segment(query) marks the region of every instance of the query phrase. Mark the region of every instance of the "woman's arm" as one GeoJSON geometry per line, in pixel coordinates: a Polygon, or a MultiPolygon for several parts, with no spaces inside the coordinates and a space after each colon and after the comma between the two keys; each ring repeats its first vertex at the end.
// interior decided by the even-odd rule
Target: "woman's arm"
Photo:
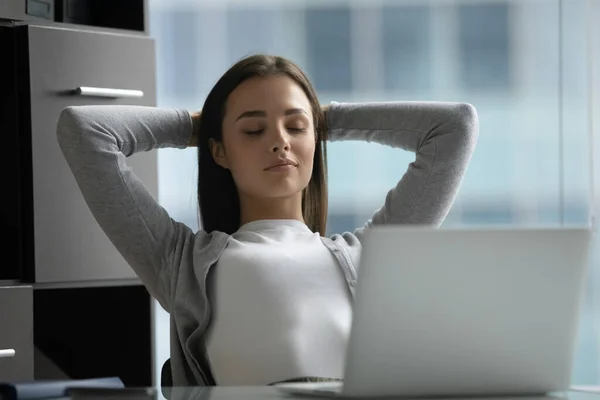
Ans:
{"type": "Polygon", "coordinates": [[[457,103],[411,102],[391,102],[387,103],[332,103],[327,112],[328,133],[330,141],[353,140],[362,140],[404,149],[416,153],[415,161],[411,163],[396,186],[389,191],[382,207],[375,212],[365,227],[378,224],[424,224],[438,226],[442,223],[455,199],[475,146],[478,134],[478,118],[475,108],[469,104],[457,103]]]}
{"type": "Polygon", "coordinates": [[[177,271],[178,260],[184,246],[190,245],[192,233],[188,227],[171,219],[166,211],[161,207],[126,163],[126,157],[138,152],[167,147],[185,148],[192,135],[192,120],[188,111],[136,106],[80,106],[64,108],[60,115],[57,126],[58,142],[68,164],[93,215],[110,240],[131,266],[151,293],[165,309],[169,310],[170,284],[177,271]]]}

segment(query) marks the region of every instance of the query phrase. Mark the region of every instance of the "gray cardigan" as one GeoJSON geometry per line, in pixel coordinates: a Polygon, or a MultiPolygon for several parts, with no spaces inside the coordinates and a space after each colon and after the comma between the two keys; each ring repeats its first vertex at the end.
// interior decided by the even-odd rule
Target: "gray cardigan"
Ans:
{"type": "MultiPolygon", "coordinates": [[[[101,227],[150,292],[170,314],[172,383],[177,386],[214,384],[208,361],[203,338],[209,324],[211,312],[206,289],[207,276],[211,267],[216,264],[230,237],[222,232],[194,232],[187,226],[171,219],[126,164],[126,157],[138,152],[167,147],[186,148],[192,133],[191,115],[187,110],[132,106],[79,106],[65,108],[60,115],[57,127],[58,142],[91,211],[101,227]]],[[[475,146],[478,134],[478,118],[474,107],[468,104],[423,102],[392,102],[388,103],[332,103],[327,118],[330,141],[361,140],[395,147],[416,153],[415,161],[410,164],[397,185],[388,192],[383,205],[364,226],[353,231],[322,238],[324,244],[336,258],[353,296],[361,247],[360,241],[364,229],[377,224],[429,224],[437,227],[442,223],[455,198],[475,146]]]]}

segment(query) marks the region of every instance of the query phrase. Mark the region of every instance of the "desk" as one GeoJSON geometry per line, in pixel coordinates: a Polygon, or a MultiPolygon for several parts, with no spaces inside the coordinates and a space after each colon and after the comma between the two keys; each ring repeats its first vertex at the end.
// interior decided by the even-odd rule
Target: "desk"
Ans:
{"type": "MultiPolygon", "coordinates": [[[[328,399],[324,397],[298,397],[285,394],[273,387],[191,387],[187,388],[177,387],[171,389],[170,400],[264,400],[311,399],[316,400],[328,399]]],[[[539,397],[499,397],[489,398],[489,400],[600,400],[600,393],[573,392],[559,393],[553,396],[539,397]]],[[[485,400],[485,396],[480,398],[469,398],[464,400],[485,400]]],[[[159,390],[158,399],[164,399],[159,390]]],[[[450,400],[462,400],[459,398],[453,398],[450,400]]],[[[443,400],[441,397],[436,400],[443,400]]]]}

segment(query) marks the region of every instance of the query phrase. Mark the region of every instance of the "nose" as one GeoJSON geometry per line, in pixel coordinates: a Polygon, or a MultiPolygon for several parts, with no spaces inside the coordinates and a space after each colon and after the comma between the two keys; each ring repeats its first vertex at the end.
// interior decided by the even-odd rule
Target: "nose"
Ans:
{"type": "Polygon", "coordinates": [[[289,136],[287,132],[284,128],[277,128],[275,131],[271,147],[271,151],[275,153],[286,151],[290,151],[290,145],[289,136]]]}

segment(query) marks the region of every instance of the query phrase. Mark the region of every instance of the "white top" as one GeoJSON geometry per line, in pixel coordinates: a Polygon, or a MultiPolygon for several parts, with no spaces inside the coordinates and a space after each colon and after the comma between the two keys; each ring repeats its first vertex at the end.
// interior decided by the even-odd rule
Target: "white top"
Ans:
{"type": "Polygon", "coordinates": [[[245,224],[231,237],[210,278],[209,296],[213,307],[213,319],[207,335],[207,353],[217,385],[262,385],[293,378],[307,376],[342,378],[347,342],[352,318],[351,297],[342,272],[331,252],[324,246],[318,233],[314,233],[302,222],[294,220],[262,220],[245,224]]]}

